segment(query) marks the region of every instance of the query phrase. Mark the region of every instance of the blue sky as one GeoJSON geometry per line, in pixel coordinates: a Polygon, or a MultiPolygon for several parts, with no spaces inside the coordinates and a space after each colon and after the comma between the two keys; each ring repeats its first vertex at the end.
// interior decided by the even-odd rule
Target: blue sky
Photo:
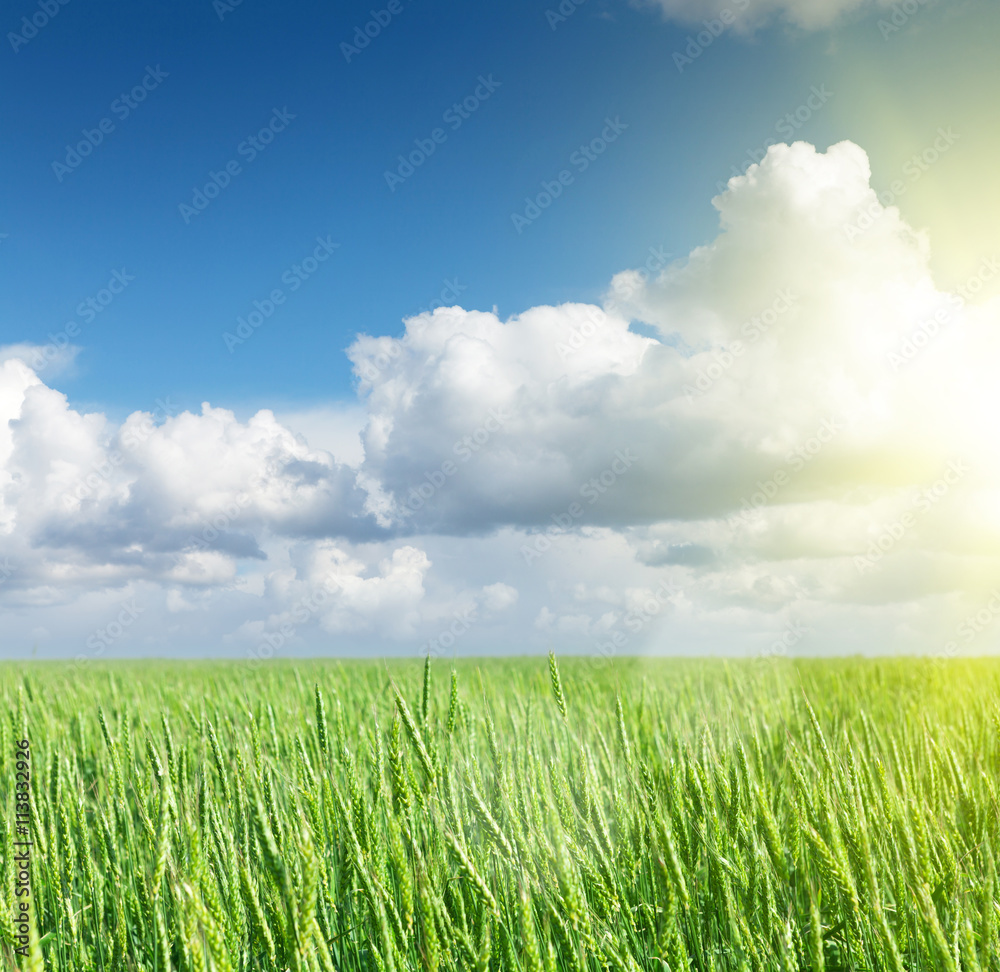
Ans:
{"type": "Polygon", "coordinates": [[[1000,573],[1000,460],[995,445],[998,298],[995,48],[1000,8],[983,0],[569,0],[461,7],[424,0],[283,6],[258,0],[131,4],[14,0],[0,17],[0,109],[6,122],[0,174],[0,617],[10,652],[91,660],[139,655],[391,654],[522,651],[728,653],[993,650],[984,624],[965,642],[1000,573]],[[373,18],[384,21],[364,49],[344,50],[373,18]]]}
{"type": "MultiPolygon", "coordinates": [[[[612,273],[643,262],[651,246],[680,256],[712,235],[716,219],[707,198],[815,85],[831,84],[837,67],[827,36],[771,28],[752,40],[723,35],[681,74],[672,59],[693,29],[666,21],[656,10],[590,0],[552,30],[541,2],[470,8],[410,1],[369,46],[347,62],[340,49],[370,17],[371,3],[277,5],[248,0],[221,15],[207,2],[90,5],[73,0],[29,42],[1,59],[2,106],[11,140],[0,164],[5,193],[0,318],[11,339],[44,342],[120,267],[136,277],[124,295],[84,329],[77,372],[61,385],[72,399],[118,412],[144,407],[152,393],[194,408],[204,399],[239,409],[351,397],[352,378],[343,350],[358,332],[398,334],[402,318],[435,300],[448,281],[459,281],[462,305],[512,314],[534,305],[597,297],[612,273]],[[331,236],[341,248],[247,345],[230,354],[221,338],[313,248],[316,235],[331,236]],[[573,151],[599,134],[608,115],[629,127],[534,225],[517,234],[510,217],[563,168],[573,151]],[[285,107],[296,117],[202,214],[186,224],[178,211],[273,113],[285,107]],[[451,105],[474,93],[480,74],[501,84],[435,152],[406,182],[390,192],[383,173],[438,126],[451,105]],[[116,127],[77,168],[58,179],[51,166],[104,117],[116,127]],[[149,65],[168,75],[124,120],[110,109],[116,98],[142,80],[149,65]]],[[[821,146],[852,134],[842,111],[824,110],[800,131],[821,146]]],[[[5,9],[5,31],[37,8],[20,0],[5,9]]],[[[871,20],[848,28],[846,43],[870,40],[871,20]]]]}

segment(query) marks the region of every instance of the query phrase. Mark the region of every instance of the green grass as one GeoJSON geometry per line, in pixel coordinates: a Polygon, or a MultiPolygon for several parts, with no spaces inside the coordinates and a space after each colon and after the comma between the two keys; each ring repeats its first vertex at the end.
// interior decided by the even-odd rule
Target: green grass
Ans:
{"type": "Polygon", "coordinates": [[[1000,666],[992,661],[619,662],[601,669],[584,660],[521,660],[431,665],[427,681],[420,664],[280,663],[254,673],[239,665],[153,663],[92,667],[84,675],[50,665],[0,667],[0,885],[0,946],[6,968],[66,970],[527,970],[1000,970],[996,907],[1000,666]],[[32,747],[35,935],[27,958],[12,953],[15,740],[27,737],[32,747]]]}

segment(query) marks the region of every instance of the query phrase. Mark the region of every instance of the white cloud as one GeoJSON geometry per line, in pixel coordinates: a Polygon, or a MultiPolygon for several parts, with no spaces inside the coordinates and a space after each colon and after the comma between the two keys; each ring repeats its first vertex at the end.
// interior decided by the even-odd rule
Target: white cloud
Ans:
{"type": "Polygon", "coordinates": [[[518,591],[509,585],[499,582],[484,586],[482,593],[482,604],[486,611],[493,614],[502,613],[515,605],[519,596],[518,591]]]}
{"type": "Polygon", "coordinates": [[[407,545],[396,549],[372,568],[332,541],[321,541],[294,548],[289,565],[267,574],[263,595],[270,603],[282,606],[268,616],[242,624],[232,640],[244,642],[250,647],[281,641],[282,645],[315,625],[330,635],[345,636],[372,632],[391,639],[412,637],[421,617],[418,610],[424,595],[423,579],[431,564],[423,550],[407,545]]]}
{"type": "MultiPolygon", "coordinates": [[[[895,209],[882,210],[870,185],[867,157],[846,141],[821,154],[805,143],[778,146],[715,201],[723,229],[717,239],[648,281],[624,272],[612,282],[611,303],[659,329],[663,344],[632,333],[626,316],[583,305],[535,308],[504,323],[491,314],[451,308],[408,321],[402,338],[360,339],[349,351],[360,376],[377,353],[386,361],[373,385],[362,384],[369,410],[364,467],[392,499],[396,522],[416,532],[480,533],[494,526],[627,526],[732,515],[757,482],[779,478],[780,504],[827,500],[862,484],[905,486],[920,469],[928,476],[955,454],[956,409],[943,410],[923,392],[927,366],[938,372],[951,337],[942,335],[936,352],[896,370],[889,357],[929,315],[954,308],[948,295],[938,292],[929,273],[927,241],[907,227],[895,209]],[[857,213],[872,206],[881,213],[867,233],[849,232],[857,213]]],[[[676,556],[698,557],[700,553],[681,538],[676,556]]]]}
{"type": "Polygon", "coordinates": [[[141,579],[160,579],[196,585],[214,585],[232,580],[238,558],[262,558],[259,541],[267,533],[293,537],[337,534],[359,537],[374,530],[374,520],[363,510],[368,494],[357,485],[355,474],[328,453],[312,450],[265,410],[241,424],[230,411],[205,406],[200,414],[185,413],[157,422],[152,414],[136,412],[118,427],[98,413],[83,414],[69,407],[64,395],[43,384],[19,359],[0,364],[0,530],[5,550],[21,564],[9,590],[55,583],[70,597],[74,590],[141,579]]]}
{"type": "Polygon", "coordinates": [[[42,346],[26,343],[0,346],[0,365],[10,360],[19,360],[37,373],[44,373],[48,381],[71,372],[80,348],[67,342],[61,348],[53,344],[42,346]]]}
{"type": "MultiPolygon", "coordinates": [[[[822,153],[804,143],[777,146],[713,201],[721,217],[718,237],[656,276],[626,270],[611,281],[605,306],[536,307],[504,322],[492,313],[445,308],[409,319],[401,337],[359,337],[348,352],[360,380],[361,405],[283,415],[262,411],[244,423],[220,407],[167,417],[135,412],[121,425],[76,410],[12,354],[0,362],[0,550],[13,568],[0,584],[12,631],[28,635],[42,612],[52,642],[82,640],[134,594],[146,612],[109,652],[184,642],[241,653],[270,637],[291,650],[411,650],[446,631],[461,652],[572,646],[691,651],[772,645],[787,624],[810,621],[802,651],[831,650],[850,631],[862,648],[944,644],[1000,567],[1000,462],[991,420],[1000,405],[992,374],[998,357],[998,299],[963,306],[937,288],[928,268],[929,241],[876,199],[865,152],[846,141],[822,153]],[[660,341],[630,331],[632,318],[652,326],[660,341]]],[[[983,279],[998,274],[994,255],[984,253],[983,279]]]]}

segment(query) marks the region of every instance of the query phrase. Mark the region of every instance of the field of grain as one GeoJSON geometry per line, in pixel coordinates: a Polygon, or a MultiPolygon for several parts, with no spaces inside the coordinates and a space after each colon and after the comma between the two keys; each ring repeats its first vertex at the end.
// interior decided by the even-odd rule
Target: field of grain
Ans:
{"type": "Polygon", "coordinates": [[[201,970],[596,970],[999,969],[997,884],[1000,666],[990,661],[620,661],[602,668],[582,659],[539,659],[456,664],[287,662],[252,672],[242,665],[151,663],[94,667],[82,674],[54,665],[0,667],[0,849],[0,933],[5,967],[59,972],[201,970]],[[19,740],[31,745],[31,920],[25,948],[19,917],[15,776],[19,740]]]}

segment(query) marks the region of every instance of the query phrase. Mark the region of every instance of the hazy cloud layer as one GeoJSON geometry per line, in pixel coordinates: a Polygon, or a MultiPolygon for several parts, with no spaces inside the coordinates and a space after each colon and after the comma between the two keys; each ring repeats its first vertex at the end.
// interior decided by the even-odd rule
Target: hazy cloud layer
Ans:
{"type": "Polygon", "coordinates": [[[665,16],[682,24],[705,27],[705,21],[722,23],[719,17],[727,10],[733,19],[726,15],[726,26],[738,32],[748,32],[774,19],[807,30],[826,29],[850,13],[873,7],[884,8],[889,6],[889,0],[731,0],[720,2],[716,0],[641,0],[642,5],[659,7],[665,16]]]}

